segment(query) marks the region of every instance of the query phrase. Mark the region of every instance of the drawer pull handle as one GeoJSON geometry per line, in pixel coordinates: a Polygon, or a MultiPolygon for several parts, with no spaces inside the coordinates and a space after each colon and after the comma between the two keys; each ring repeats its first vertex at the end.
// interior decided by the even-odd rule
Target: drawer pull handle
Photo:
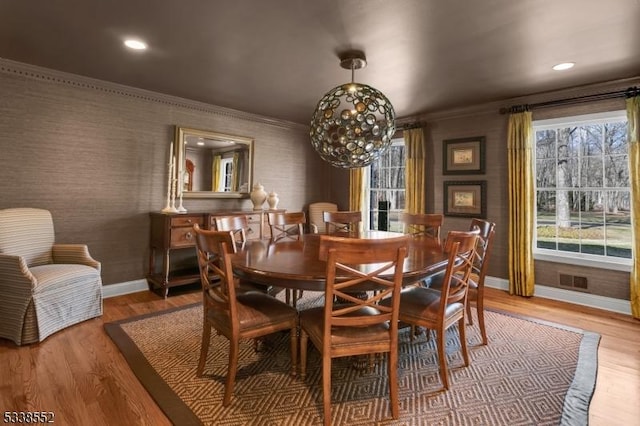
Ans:
{"type": "Polygon", "coordinates": [[[193,238],[193,234],[191,232],[187,232],[185,235],[185,237],[187,240],[191,240],[193,238]]]}
{"type": "Polygon", "coordinates": [[[191,224],[192,222],[192,220],[191,219],[187,219],[187,223],[191,224]]]}

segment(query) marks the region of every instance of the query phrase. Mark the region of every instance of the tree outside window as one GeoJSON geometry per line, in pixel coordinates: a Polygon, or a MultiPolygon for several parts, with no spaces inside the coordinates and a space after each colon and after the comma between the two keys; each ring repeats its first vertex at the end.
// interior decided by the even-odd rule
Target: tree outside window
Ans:
{"type": "Polygon", "coordinates": [[[404,140],[401,138],[393,140],[389,148],[378,160],[371,164],[367,178],[368,188],[369,225],[370,229],[402,232],[402,225],[400,221],[400,214],[405,210],[405,151],[404,140]]]}
{"type": "Polygon", "coordinates": [[[535,140],[536,196],[537,213],[536,224],[536,250],[549,251],[577,253],[605,258],[631,258],[631,229],[630,216],[631,210],[629,185],[627,124],[624,111],[602,115],[570,117],[562,120],[539,121],[534,123],[535,140]]]}

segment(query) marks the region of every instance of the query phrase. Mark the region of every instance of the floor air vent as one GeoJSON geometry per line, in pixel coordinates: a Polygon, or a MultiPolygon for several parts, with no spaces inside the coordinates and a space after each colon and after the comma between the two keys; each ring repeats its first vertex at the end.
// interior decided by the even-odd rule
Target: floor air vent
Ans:
{"type": "Polygon", "coordinates": [[[559,275],[559,286],[582,290],[588,290],[588,281],[586,277],[572,275],[561,273],[559,275]]]}

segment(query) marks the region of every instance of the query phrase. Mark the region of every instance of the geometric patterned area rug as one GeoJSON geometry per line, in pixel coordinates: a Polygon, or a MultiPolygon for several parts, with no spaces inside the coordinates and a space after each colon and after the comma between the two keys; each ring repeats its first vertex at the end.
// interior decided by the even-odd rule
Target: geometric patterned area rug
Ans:
{"type": "MultiPolygon", "coordinates": [[[[588,425],[588,409],[595,388],[599,335],[552,323],[487,310],[484,314],[490,343],[482,347],[477,322],[467,328],[471,366],[464,367],[455,327],[449,330],[446,340],[451,389],[444,392],[439,374],[435,338],[428,339],[424,334],[410,341],[408,329],[401,329],[399,339],[399,385],[400,419],[392,420],[389,406],[386,357],[379,359],[372,372],[355,369],[351,358],[334,359],[332,367],[332,425],[588,425]]],[[[241,342],[235,390],[230,405],[226,408],[221,405],[228,358],[228,340],[214,333],[203,377],[196,377],[202,327],[202,307],[198,304],[106,324],[105,329],[124,355],[132,370],[169,419],[176,425],[322,425],[321,364],[319,354],[310,345],[306,381],[289,375],[289,347],[287,333],[275,334],[265,341],[257,353],[251,341],[241,342]]],[[[298,308],[322,303],[322,296],[309,296],[307,291],[298,308]]]]}

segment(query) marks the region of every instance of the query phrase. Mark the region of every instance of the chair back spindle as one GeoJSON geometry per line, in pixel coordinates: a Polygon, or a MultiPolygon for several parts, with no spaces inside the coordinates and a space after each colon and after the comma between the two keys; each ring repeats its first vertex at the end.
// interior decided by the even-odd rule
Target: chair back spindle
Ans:
{"type": "Polygon", "coordinates": [[[441,241],[441,229],[443,222],[443,215],[439,214],[424,214],[402,213],[401,220],[403,224],[404,233],[414,236],[425,236],[433,239],[439,242],[441,241]]]}
{"type": "Polygon", "coordinates": [[[268,221],[271,232],[271,240],[276,241],[284,239],[290,239],[299,240],[304,235],[304,227],[306,224],[306,214],[302,211],[297,212],[268,212],[268,221]]]}
{"type": "Polygon", "coordinates": [[[323,220],[325,224],[325,231],[327,234],[344,233],[352,233],[360,231],[360,225],[362,221],[362,211],[323,211],[323,220]]]}
{"type": "Polygon", "coordinates": [[[240,246],[247,241],[247,229],[250,229],[248,223],[247,217],[244,215],[232,215],[228,216],[215,216],[214,221],[215,229],[219,231],[231,231],[233,235],[234,241],[237,246],[240,246]]]}

